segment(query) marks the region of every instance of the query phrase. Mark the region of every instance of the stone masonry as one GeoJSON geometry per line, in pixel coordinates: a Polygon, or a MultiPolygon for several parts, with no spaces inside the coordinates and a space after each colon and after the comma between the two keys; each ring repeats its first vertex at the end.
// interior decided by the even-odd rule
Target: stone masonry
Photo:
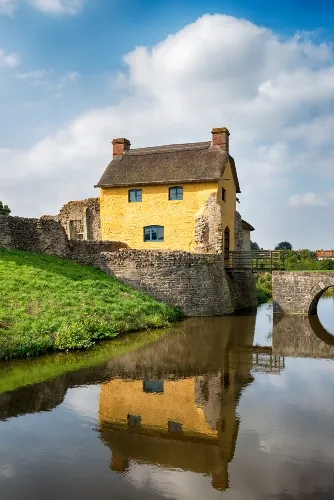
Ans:
{"type": "Polygon", "coordinates": [[[70,254],[67,237],[65,232],[59,223],[53,219],[47,217],[39,219],[5,216],[0,216],[0,247],[11,249],[17,249],[31,252],[44,253],[55,255],[62,258],[69,258],[70,254]]]}
{"type": "MultiPolygon", "coordinates": [[[[252,271],[226,273],[222,256],[212,254],[204,255],[173,251],[152,251],[123,249],[116,252],[103,252],[93,257],[90,263],[108,273],[117,277],[134,288],[141,291],[146,292],[158,299],[171,305],[179,305],[187,316],[216,316],[230,314],[240,309],[257,306],[257,301],[254,277],[252,271]]],[[[75,260],[81,262],[80,258],[75,260]]]]}
{"type": "Polygon", "coordinates": [[[274,271],[272,275],[273,305],[275,314],[304,315],[316,314],[317,306],[319,299],[324,291],[331,286],[334,286],[334,273],[330,272],[318,272],[296,271],[291,272],[281,271],[274,271]]]}
{"type": "Polygon", "coordinates": [[[90,198],[85,200],[71,201],[64,205],[60,211],[57,218],[60,223],[65,230],[67,235],[70,240],[77,240],[100,241],[102,237],[101,234],[100,207],[100,202],[99,198],[90,198]]]}
{"type": "Polygon", "coordinates": [[[222,254],[223,244],[222,213],[221,208],[217,201],[217,197],[216,193],[212,193],[208,199],[203,209],[196,215],[195,232],[195,252],[200,253],[213,253],[222,254]]]}

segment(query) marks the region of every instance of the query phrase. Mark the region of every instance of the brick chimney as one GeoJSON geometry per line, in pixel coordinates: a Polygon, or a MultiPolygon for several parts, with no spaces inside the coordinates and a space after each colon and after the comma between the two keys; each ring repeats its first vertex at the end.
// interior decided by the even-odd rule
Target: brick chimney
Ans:
{"type": "Polygon", "coordinates": [[[229,137],[230,133],[226,127],[221,127],[223,128],[213,128],[211,132],[212,134],[212,145],[214,146],[218,146],[229,154],[229,137]]]}
{"type": "Polygon", "coordinates": [[[125,151],[130,149],[130,146],[131,144],[129,140],[124,138],[117,138],[112,140],[113,150],[113,157],[120,155],[122,155],[125,151]]]}

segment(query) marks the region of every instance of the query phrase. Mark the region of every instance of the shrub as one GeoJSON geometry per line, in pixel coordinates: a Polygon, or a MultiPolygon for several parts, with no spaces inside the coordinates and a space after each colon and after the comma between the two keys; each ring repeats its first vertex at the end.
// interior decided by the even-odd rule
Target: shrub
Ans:
{"type": "Polygon", "coordinates": [[[256,281],[256,286],[257,296],[259,304],[265,303],[269,301],[271,299],[272,295],[272,277],[270,273],[266,272],[257,276],[256,281]]]}
{"type": "Polygon", "coordinates": [[[79,322],[74,322],[74,323],[64,326],[56,333],[54,345],[56,349],[60,350],[81,349],[85,349],[91,347],[94,343],[90,337],[90,333],[87,328],[83,323],[79,322]]]}

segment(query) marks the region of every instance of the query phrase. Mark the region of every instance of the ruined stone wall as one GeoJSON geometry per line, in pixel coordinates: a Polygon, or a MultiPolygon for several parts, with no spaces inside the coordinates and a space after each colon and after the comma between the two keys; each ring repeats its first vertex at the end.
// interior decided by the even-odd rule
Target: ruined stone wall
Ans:
{"type": "Polygon", "coordinates": [[[17,249],[26,251],[56,255],[63,258],[68,258],[70,254],[69,250],[67,237],[65,232],[59,223],[52,219],[45,218],[43,219],[38,219],[4,216],[0,216],[0,247],[11,249],[17,249]]]}
{"type": "Polygon", "coordinates": [[[179,305],[188,316],[216,316],[233,313],[234,311],[248,307],[256,306],[257,302],[254,277],[251,271],[226,273],[222,255],[202,255],[173,251],[149,251],[124,249],[116,252],[102,252],[90,262],[111,275],[116,276],[136,289],[148,293],[157,299],[172,305],[179,305]]]}
{"type": "Polygon", "coordinates": [[[222,217],[222,212],[221,207],[217,202],[217,193],[212,193],[206,202],[204,207],[196,214],[195,221],[195,242],[194,251],[198,253],[214,253],[221,254],[223,250],[223,240],[222,217]]]}
{"type": "Polygon", "coordinates": [[[100,198],[90,198],[85,200],[71,201],[64,205],[60,211],[58,217],[59,222],[63,227],[69,239],[78,240],[99,241],[102,239],[100,215],[100,198]]]}
{"type": "Polygon", "coordinates": [[[235,250],[240,252],[243,248],[243,234],[242,219],[240,214],[236,211],[235,214],[235,250]]]}

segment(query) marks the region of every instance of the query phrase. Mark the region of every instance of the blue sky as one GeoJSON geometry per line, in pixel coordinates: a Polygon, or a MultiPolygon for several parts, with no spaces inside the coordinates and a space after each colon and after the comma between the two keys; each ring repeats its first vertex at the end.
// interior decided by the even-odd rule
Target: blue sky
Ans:
{"type": "Polygon", "coordinates": [[[334,238],[329,231],[334,200],[334,143],[332,139],[334,132],[334,4],[330,1],[251,1],[73,0],[0,0],[0,191],[0,198],[11,205],[14,214],[29,216],[54,213],[68,200],[98,195],[93,187],[110,158],[112,137],[123,135],[130,139],[134,147],[164,143],[209,140],[212,126],[227,126],[231,133],[231,154],[235,157],[241,183],[240,211],[243,217],[255,226],[254,238],[262,247],[273,247],[278,241],[290,239],[295,247],[334,248],[334,238]]]}

